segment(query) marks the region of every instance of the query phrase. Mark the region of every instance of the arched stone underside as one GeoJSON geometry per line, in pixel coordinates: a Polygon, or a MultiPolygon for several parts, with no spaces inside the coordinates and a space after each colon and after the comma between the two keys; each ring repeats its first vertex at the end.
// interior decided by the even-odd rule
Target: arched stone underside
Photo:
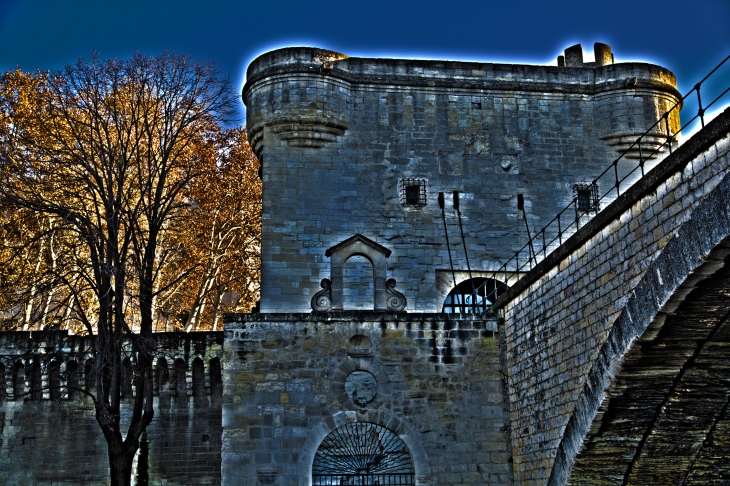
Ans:
{"type": "MultiPolygon", "coordinates": [[[[730,243],[726,240],[710,256],[710,261],[700,267],[700,273],[714,274],[695,284],[679,305],[664,310],[639,340],[633,342],[587,435],[572,471],[569,484],[590,485],[602,483],[644,485],[658,484],[697,485],[730,483],[730,414],[728,408],[730,402],[730,287],[730,243]]],[[[677,293],[685,294],[684,284],[677,293]]]]}
{"type": "MultiPolygon", "coordinates": [[[[662,306],[673,302],[670,298],[676,292],[678,296],[682,293],[682,285],[686,280],[688,287],[697,282],[696,277],[702,277],[701,266],[715,249],[724,258],[726,242],[722,242],[730,235],[730,180],[726,177],[718,185],[694,210],[690,219],[678,230],[659,256],[648,267],[642,280],[631,294],[624,309],[614,323],[592,367],[561,440],[548,483],[552,485],[566,484],[571,474],[571,470],[606,393],[618,371],[621,362],[633,342],[647,331],[652,335],[657,331],[651,324],[657,316],[661,317],[662,306]]],[[[605,458],[606,462],[618,460],[609,453],[605,458]]]]}

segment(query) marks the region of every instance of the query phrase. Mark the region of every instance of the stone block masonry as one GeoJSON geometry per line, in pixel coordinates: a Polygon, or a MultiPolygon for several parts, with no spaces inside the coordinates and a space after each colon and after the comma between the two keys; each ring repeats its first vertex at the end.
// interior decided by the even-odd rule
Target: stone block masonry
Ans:
{"type": "MultiPolygon", "coordinates": [[[[261,314],[225,316],[225,333],[159,334],[159,353],[154,363],[155,418],[143,439],[134,473],[137,484],[201,484],[303,486],[347,483],[349,474],[386,484],[457,485],[563,484],[621,354],[713,244],[730,234],[728,159],[730,112],[665,159],[663,153],[644,166],[649,172],[525,275],[504,275],[513,286],[494,304],[503,313],[463,314],[470,306],[448,295],[468,279],[485,279],[552,218],[679,98],[673,74],[662,67],[641,63],[614,64],[609,46],[598,44],[595,63],[583,63],[581,48],[573,46],[552,66],[357,58],[315,48],[276,49],[250,64],[243,92],[250,141],[263,166],[261,314]]],[[[92,403],[79,391],[89,387],[93,370],[87,338],[51,333],[0,333],[0,469],[0,481],[9,484],[108,484],[106,447],[93,416],[92,403]]],[[[680,120],[676,111],[665,124],[644,139],[644,155],[676,132],[680,120]]],[[[618,163],[619,177],[635,167],[636,150],[618,163]]],[[[124,394],[129,400],[132,384],[127,374],[124,394]]]]}
{"type": "MultiPolygon", "coordinates": [[[[89,338],[69,335],[64,332],[0,332],[0,376],[3,380],[0,389],[0,484],[21,486],[42,485],[106,485],[110,483],[106,442],[95,419],[93,402],[82,390],[91,390],[92,363],[89,352],[89,338]]],[[[154,365],[154,418],[142,440],[133,475],[137,484],[196,485],[220,485],[221,415],[221,360],[223,333],[160,333],[155,336],[159,346],[154,365]]],[[[122,423],[131,412],[130,395],[132,383],[128,380],[122,407],[122,423]]]]}
{"type": "Polygon", "coordinates": [[[614,374],[631,342],[642,335],[667,300],[730,232],[730,182],[726,176],[730,168],[730,113],[728,109],[608,207],[496,302],[504,311],[506,364],[515,479],[518,484],[564,484],[570,472],[570,468],[614,374]]]}
{"type": "Polygon", "coordinates": [[[223,485],[275,484],[279,486],[310,485],[323,439],[352,424],[375,424],[392,432],[405,443],[417,485],[504,485],[512,483],[509,458],[507,409],[502,384],[497,318],[471,315],[417,314],[393,314],[346,312],[326,315],[304,314],[227,315],[224,347],[223,462],[223,485]]]}
{"type": "MultiPolygon", "coordinates": [[[[636,63],[559,67],[460,62],[355,58],[315,48],[287,48],[265,53],[250,64],[243,92],[250,140],[262,164],[263,192],[261,312],[308,312],[310,300],[329,271],[329,262],[323,251],[359,232],[394,251],[387,269],[409,301],[408,312],[440,312],[449,289],[454,287],[448,267],[450,255],[459,275],[469,275],[452,194],[459,191],[466,246],[473,276],[485,276],[509,258],[527,240],[527,227],[517,207],[518,193],[524,196],[527,221],[533,232],[542,227],[574,198],[574,184],[589,182],[616,158],[618,150],[647,130],[678,98],[673,74],[658,66],[636,63]],[[451,246],[447,247],[438,196],[441,191],[446,197],[445,218],[451,246]]],[[[677,129],[678,116],[671,116],[671,130],[677,129]]],[[[634,163],[627,161],[619,165],[622,173],[634,163]]]]}

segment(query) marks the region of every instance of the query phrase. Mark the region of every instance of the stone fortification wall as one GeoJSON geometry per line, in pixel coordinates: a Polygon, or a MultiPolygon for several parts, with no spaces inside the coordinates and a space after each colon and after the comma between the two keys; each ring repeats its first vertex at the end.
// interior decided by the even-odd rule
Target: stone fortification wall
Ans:
{"type": "MultiPolygon", "coordinates": [[[[229,315],[226,321],[224,363],[223,448],[223,483],[230,485],[251,484],[310,485],[317,452],[327,448],[322,445],[325,438],[359,424],[375,424],[405,443],[418,485],[511,484],[508,450],[508,427],[501,376],[497,317],[433,314],[384,314],[358,312],[325,315],[293,314],[229,315]],[[356,380],[366,377],[370,386],[358,388],[356,380]]],[[[347,463],[346,446],[337,446],[342,465],[347,463]]],[[[343,465],[338,473],[348,472],[343,465]]]]}
{"type": "MultiPolygon", "coordinates": [[[[716,119],[608,207],[498,300],[497,305],[503,308],[505,324],[505,345],[515,481],[521,484],[563,484],[614,373],[632,340],[642,336],[665,302],[716,245],[730,233],[730,184],[726,176],[730,167],[730,109],[716,119]]],[[[661,326],[662,318],[655,320],[655,326],[661,326]]]]}
{"type": "MultiPolygon", "coordinates": [[[[329,264],[323,251],[359,232],[393,250],[387,269],[409,301],[408,311],[440,312],[446,295],[453,285],[438,193],[444,192],[451,255],[460,281],[468,277],[468,268],[460,235],[458,216],[453,206],[453,191],[458,191],[466,246],[474,277],[495,269],[526,241],[527,229],[517,206],[517,194],[524,195],[526,217],[532,232],[542,227],[574,197],[574,184],[592,181],[617,155],[616,150],[633,141],[677,100],[674,75],[662,67],[638,63],[594,65],[572,62],[569,67],[412,60],[351,58],[339,53],[311,48],[287,48],[266,53],[251,63],[243,92],[250,140],[263,166],[262,312],[306,312],[323,276],[328,278],[329,264]]],[[[677,117],[671,117],[672,130],[676,130],[677,117]]]]}
{"type": "MultiPolygon", "coordinates": [[[[94,417],[93,402],[84,392],[93,386],[87,379],[93,371],[88,338],[61,332],[0,332],[0,377],[4,380],[0,390],[0,482],[7,485],[76,484],[99,485],[109,484],[107,445],[94,417]]],[[[155,390],[153,421],[148,428],[138,455],[134,475],[137,484],[166,484],[171,485],[220,484],[221,413],[220,402],[222,393],[220,360],[222,352],[223,332],[213,333],[162,333],[156,335],[159,347],[154,366],[155,390]]],[[[123,404],[123,419],[131,413],[129,405],[123,404]]],[[[132,384],[128,382],[125,393],[129,394],[132,384]]]]}

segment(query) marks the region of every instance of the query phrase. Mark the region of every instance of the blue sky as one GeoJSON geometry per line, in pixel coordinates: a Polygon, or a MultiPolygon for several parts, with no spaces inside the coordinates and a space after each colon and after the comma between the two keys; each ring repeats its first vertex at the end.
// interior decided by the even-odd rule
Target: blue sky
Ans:
{"type": "MultiPolygon", "coordinates": [[[[675,72],[683,94],[730,52],[730,0],[617,0],[609,1],[483,0],[419,1],[375,0],[354,2],[345,0],[265,0],[257,1],[195,0],[0,0],[0,72],[20,66],[23,70],[56,70],[96,50],[104,58],[128,56],[137,49],[150,55],[166,51],[190,54],[197,59],[215,61],[220,70],[229,75],[235,87],[243,86],[246,65],[259,54],[278,47],[305,45],[327,48],[353,56],[454,59],[490,62],[551,63],[568,46],[581,42],[588,52],[596,41],[610,44],[617,61],[640,60],[657,63],[675,72]]],[[[730,65],[717,83],[730,85],[730,65]]]]}

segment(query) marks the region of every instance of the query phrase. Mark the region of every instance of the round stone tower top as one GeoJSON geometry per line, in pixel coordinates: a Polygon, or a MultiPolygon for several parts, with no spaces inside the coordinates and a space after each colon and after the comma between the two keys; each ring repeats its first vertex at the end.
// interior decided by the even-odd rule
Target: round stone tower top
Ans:
{"type": "Polygon", "coordinates": [[[311,47],[288,47],[267,52],[258,57],[251,63],[247,69],[247,80],[249,80],[284,70],[294,70],[301,69],[308,71],[318,72],[324,63],[345,59],[349,57],[344,54],[329,50],[311,47]]]}

